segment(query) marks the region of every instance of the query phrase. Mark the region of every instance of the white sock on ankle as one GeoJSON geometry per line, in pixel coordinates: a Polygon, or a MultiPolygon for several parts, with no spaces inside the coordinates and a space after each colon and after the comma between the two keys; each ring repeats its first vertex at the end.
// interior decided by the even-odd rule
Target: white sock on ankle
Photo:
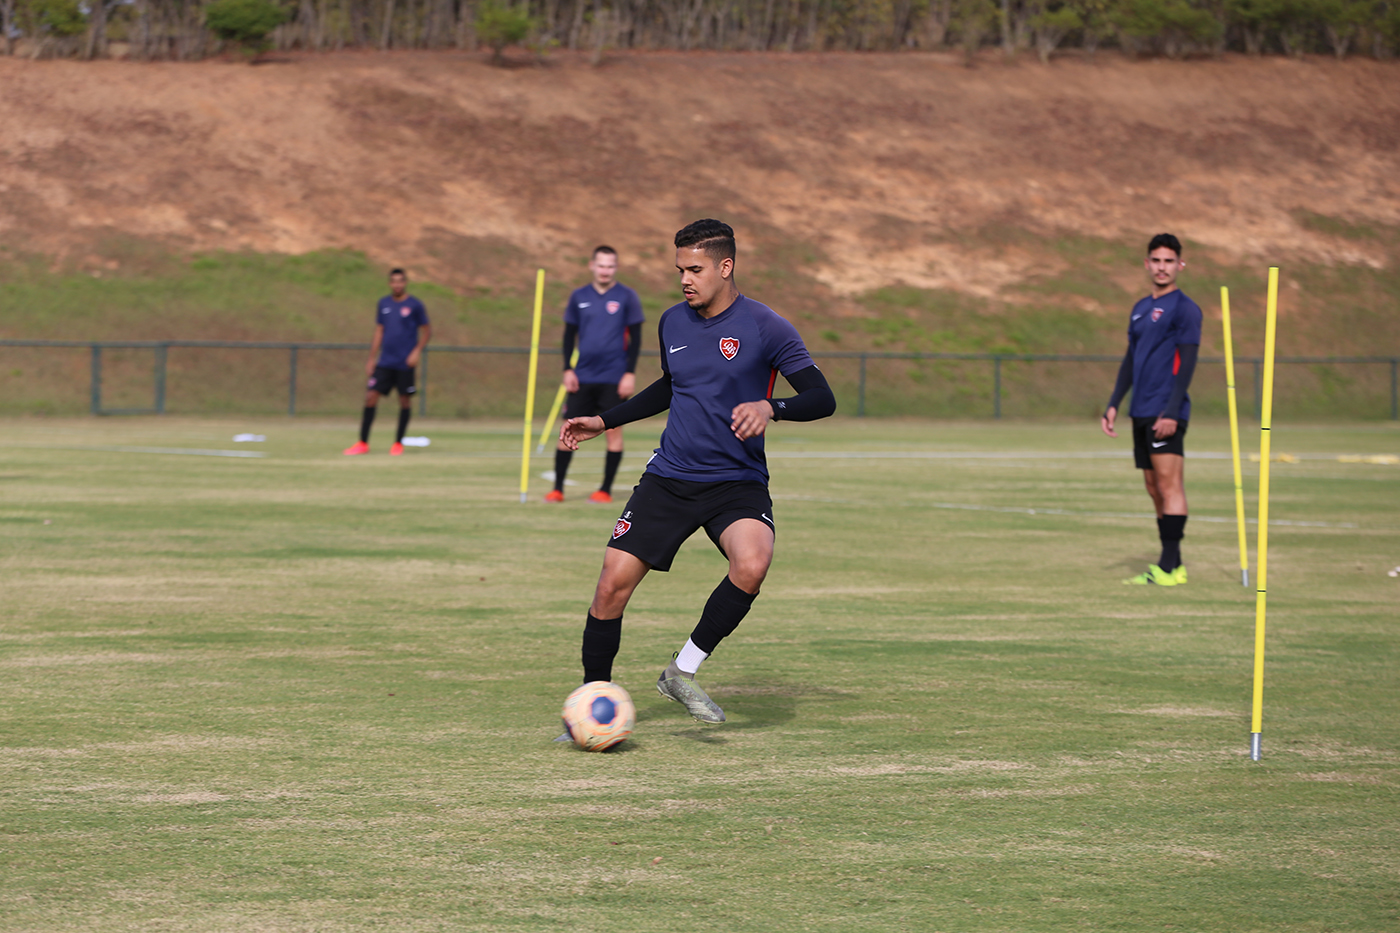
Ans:
{"type": "Polygon", "coordinates": [[[677,667],[683,672],[692,675],[696,674],[702,662],[707,658],[708,654],[697,647],[692,640],[688,639],[680,651],[676,660],[677,667]]]}

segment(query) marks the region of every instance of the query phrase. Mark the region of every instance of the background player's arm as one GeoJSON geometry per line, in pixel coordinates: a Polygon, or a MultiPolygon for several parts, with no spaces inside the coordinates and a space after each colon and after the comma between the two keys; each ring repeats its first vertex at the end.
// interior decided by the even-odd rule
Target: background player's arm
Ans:
{"type": "Polygon", "coordinates": [[[563,353],[563,363],[564,367],[562,379],[566,391],[572,393],[577,392],[579,388],[578,380],[572,364],[572,358],[578,334],[578,325],[571,323],[566,323],[564,333],[562,349],[563,353]]]}
{"type": "Polygon", "coordinates": [[[816,365],[812,365],[786,377],[790,385],[799,393],[795,396],[782,399],[769,399],[741,404],[733,409],[731,427],[739,441],[763,434],[768,420],[811,421],[833,415],[836,409],[836,400],[824,376],[816,365]]]}
{"type": "Polygon", "coordinates": [[[1133,368],[1132,349],[1131,341],[1120,366],[1115,386],[1105,412],[1101,419],[1101,427],[1106,435],[1117,438],[1115,427],[1118,406],[1133,384],[1133,368]]]}
{"type": "Polygon", "coordinates": [[[1176,349],[1179,356],[1179,364],[1174,377],[1173,391],[1165,408],[1154,423],[1153,429],[1155,437],[1159,440],[1175,435],[1179,422],[1179,414],[1197,363],[1199,346],[1194,344],[1179,344],[1176,349]]]}
{"type": "Polygon", "coordinates": [[[366,376],[373,376],[378,361],[382,343],[384,331],[384,326],[381,324],[377,324],[372,338],[369,356],[366,367],[366,376]]]}
{"type": "Polygon", "coordinates": [[[422,352],[429,342],[431,335],[431,325],[424,324],[418,328],[418,341],[416,347],[407,355],[406,362],[409,368],[413,368],[418,366],[422,352]]]}
{"type": "Polygon", "coordinates": [[[642,323],[636,323],[628,326],[627,332],[628,336],[626,371],[619,381],[618,386],[618,393],[620,398],[625,399],[629,398],[635,390],[635,372],[640,353],[642,333],[642,323]]]}

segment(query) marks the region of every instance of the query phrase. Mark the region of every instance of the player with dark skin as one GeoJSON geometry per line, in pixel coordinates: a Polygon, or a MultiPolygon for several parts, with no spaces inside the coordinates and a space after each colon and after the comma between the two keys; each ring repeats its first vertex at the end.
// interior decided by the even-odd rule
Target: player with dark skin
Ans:
{"type": "MultiPolygon", "coordinates": [[[[1166,514],[1187,514],[1187,501],[1184,486],[1184,456],[1172,453],[1153,453],[1151,457],[1152,469],[1143,471],[1145,487],[1154,504],[1159,518],[1166,514]]],[[[1151,294],[1152,298],[1160,298],[1178,289],[1177,276],[1187,265],[1176,252],[1168,247],[1162,246],[1154,250],[1144,259],[1144,266],[1152,282],[1151,294]]],[[[1173,436],[1179,427],[1176,419],[1159,415],[1152,427],[1152,434],[1160,440],[1173,436]]],[[[1109,407],[1101,418],[1101,428],[1108,437],[1117,438],[1115,423],[1118,413],[1116,407],[1109,407]]]]}
{"type": "MultiPolygon", "coordinates": [[[[374,375],[384,335],[384,324],[376,324],[366,365],[366,374],[369,378],[374,375]]],[[[431,336],[431,325],[423,325],[419,330],[417,346],[410,352],[406,361],[409,368],[416,368],[421,358],[422,351],[427,345],[431,336]]],[[[398,271],[389,276],[390,293],[394,300],[401,301],[407,293],[407,275],[398,271]]],[[[376,407],[382,395],[374,389],[369,389],[366,394],[364,403],[366,407],[376,407]]],[[[399,394],[400,409],[407,409],[411,407],[412,397],[407,395],[399,394]]]]}
{"type": "MultiPolygon", "coordinates": [[[[676,263],[685,302],[703,318],[713,318],[728,309],[741,295],[734,280],[734,260],[726,258],[716,262],[700,247],[676,249],[676,263]]],[[[729,559],[728,579],[742,591],[757,595],[773,559],[775,535],[771,527],[756,519],[739,519],[720,534],[720,545],[729,559]]],[[[590,611],[596,618],[609,619],[621,617],[631,596],[651,566],[625,551],[610,548],[605,551],[605,559],[590,611]]],[[[734,406],[731,416],[731,430],[740,441],[763,434],[774,413],[770,401],[762,400],[734,406]]],[[[601,416],[568,419],[561,428],[560,443],[570,450],[577,450],[580,443],[604,433],[605,425],[601,416]]]]}

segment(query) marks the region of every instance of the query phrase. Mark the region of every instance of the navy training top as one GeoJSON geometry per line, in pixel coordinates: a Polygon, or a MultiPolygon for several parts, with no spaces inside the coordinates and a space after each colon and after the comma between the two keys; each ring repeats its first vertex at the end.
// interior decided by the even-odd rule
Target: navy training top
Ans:
{"type": "Polygon", "coordinates": [[[789,376],[815,364],[794,326],[765,305],[740,295],[728,309],[713,318],[705,319],[683,302],[663,312],[658,325],[662,368],[671,376],[672,394],[667,425],[658,448],[648,464],[647,471],[671,479],[702,482],[741,481],[768,482],[763,435],[740,442],[731,430],[732,410],[737,404],[770,398],[777,373],[789,376]]]}
{"type": "Polygon", "coordinates": [[[419,327],[428,325],[429,321],[425,306],[415,297],[406,294],[402,300],[395,300],[391,294],[379,300],[376,313],[376,323],[384,327],[380,356],[376,366],[394,369],[408,369],[407,357],[417,345],[419,327]]]}
{"type": "Polygon", "coordinates": [[[639,296],[629,287],[616,282],[602,295],[590,284],[572,291],[563,320],[578,327],[578,361],[574,369],[580,383],[617,383],[627,371],[627,328],[645,321],[639,296]]]}
{"type": "MultiPolygon", "coordinates": [[[[1133,362],[1133,387],[1130,416],[1136,418],[1157,418],[1163,413],[1171,397],[1180,363],[1177,346],[1187,344],[1200,345],[1203,313],[1197,304],[1178,289],[1158,298],[1145,297],[1134,305],[1128,330],[1129,348],[1133,362]]],[[[1179,420],[1190,420],[1189,393],[1182,402],[1179,420]]]]}

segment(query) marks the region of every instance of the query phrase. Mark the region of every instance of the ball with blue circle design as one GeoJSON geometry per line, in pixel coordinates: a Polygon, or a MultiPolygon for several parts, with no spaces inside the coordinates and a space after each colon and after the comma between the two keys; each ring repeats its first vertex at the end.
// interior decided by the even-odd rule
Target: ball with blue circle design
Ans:
{"type": "Polygon", "coordinates": [[[564,704],[562,716],[565,729],[572,738],[576,746],[586,751],[602,751],[615,746],[631,735],[635,723],[636,713],[634,703],[624,688],[612,682],[594,681],[583,685],[571,692],[564,704]]]}

